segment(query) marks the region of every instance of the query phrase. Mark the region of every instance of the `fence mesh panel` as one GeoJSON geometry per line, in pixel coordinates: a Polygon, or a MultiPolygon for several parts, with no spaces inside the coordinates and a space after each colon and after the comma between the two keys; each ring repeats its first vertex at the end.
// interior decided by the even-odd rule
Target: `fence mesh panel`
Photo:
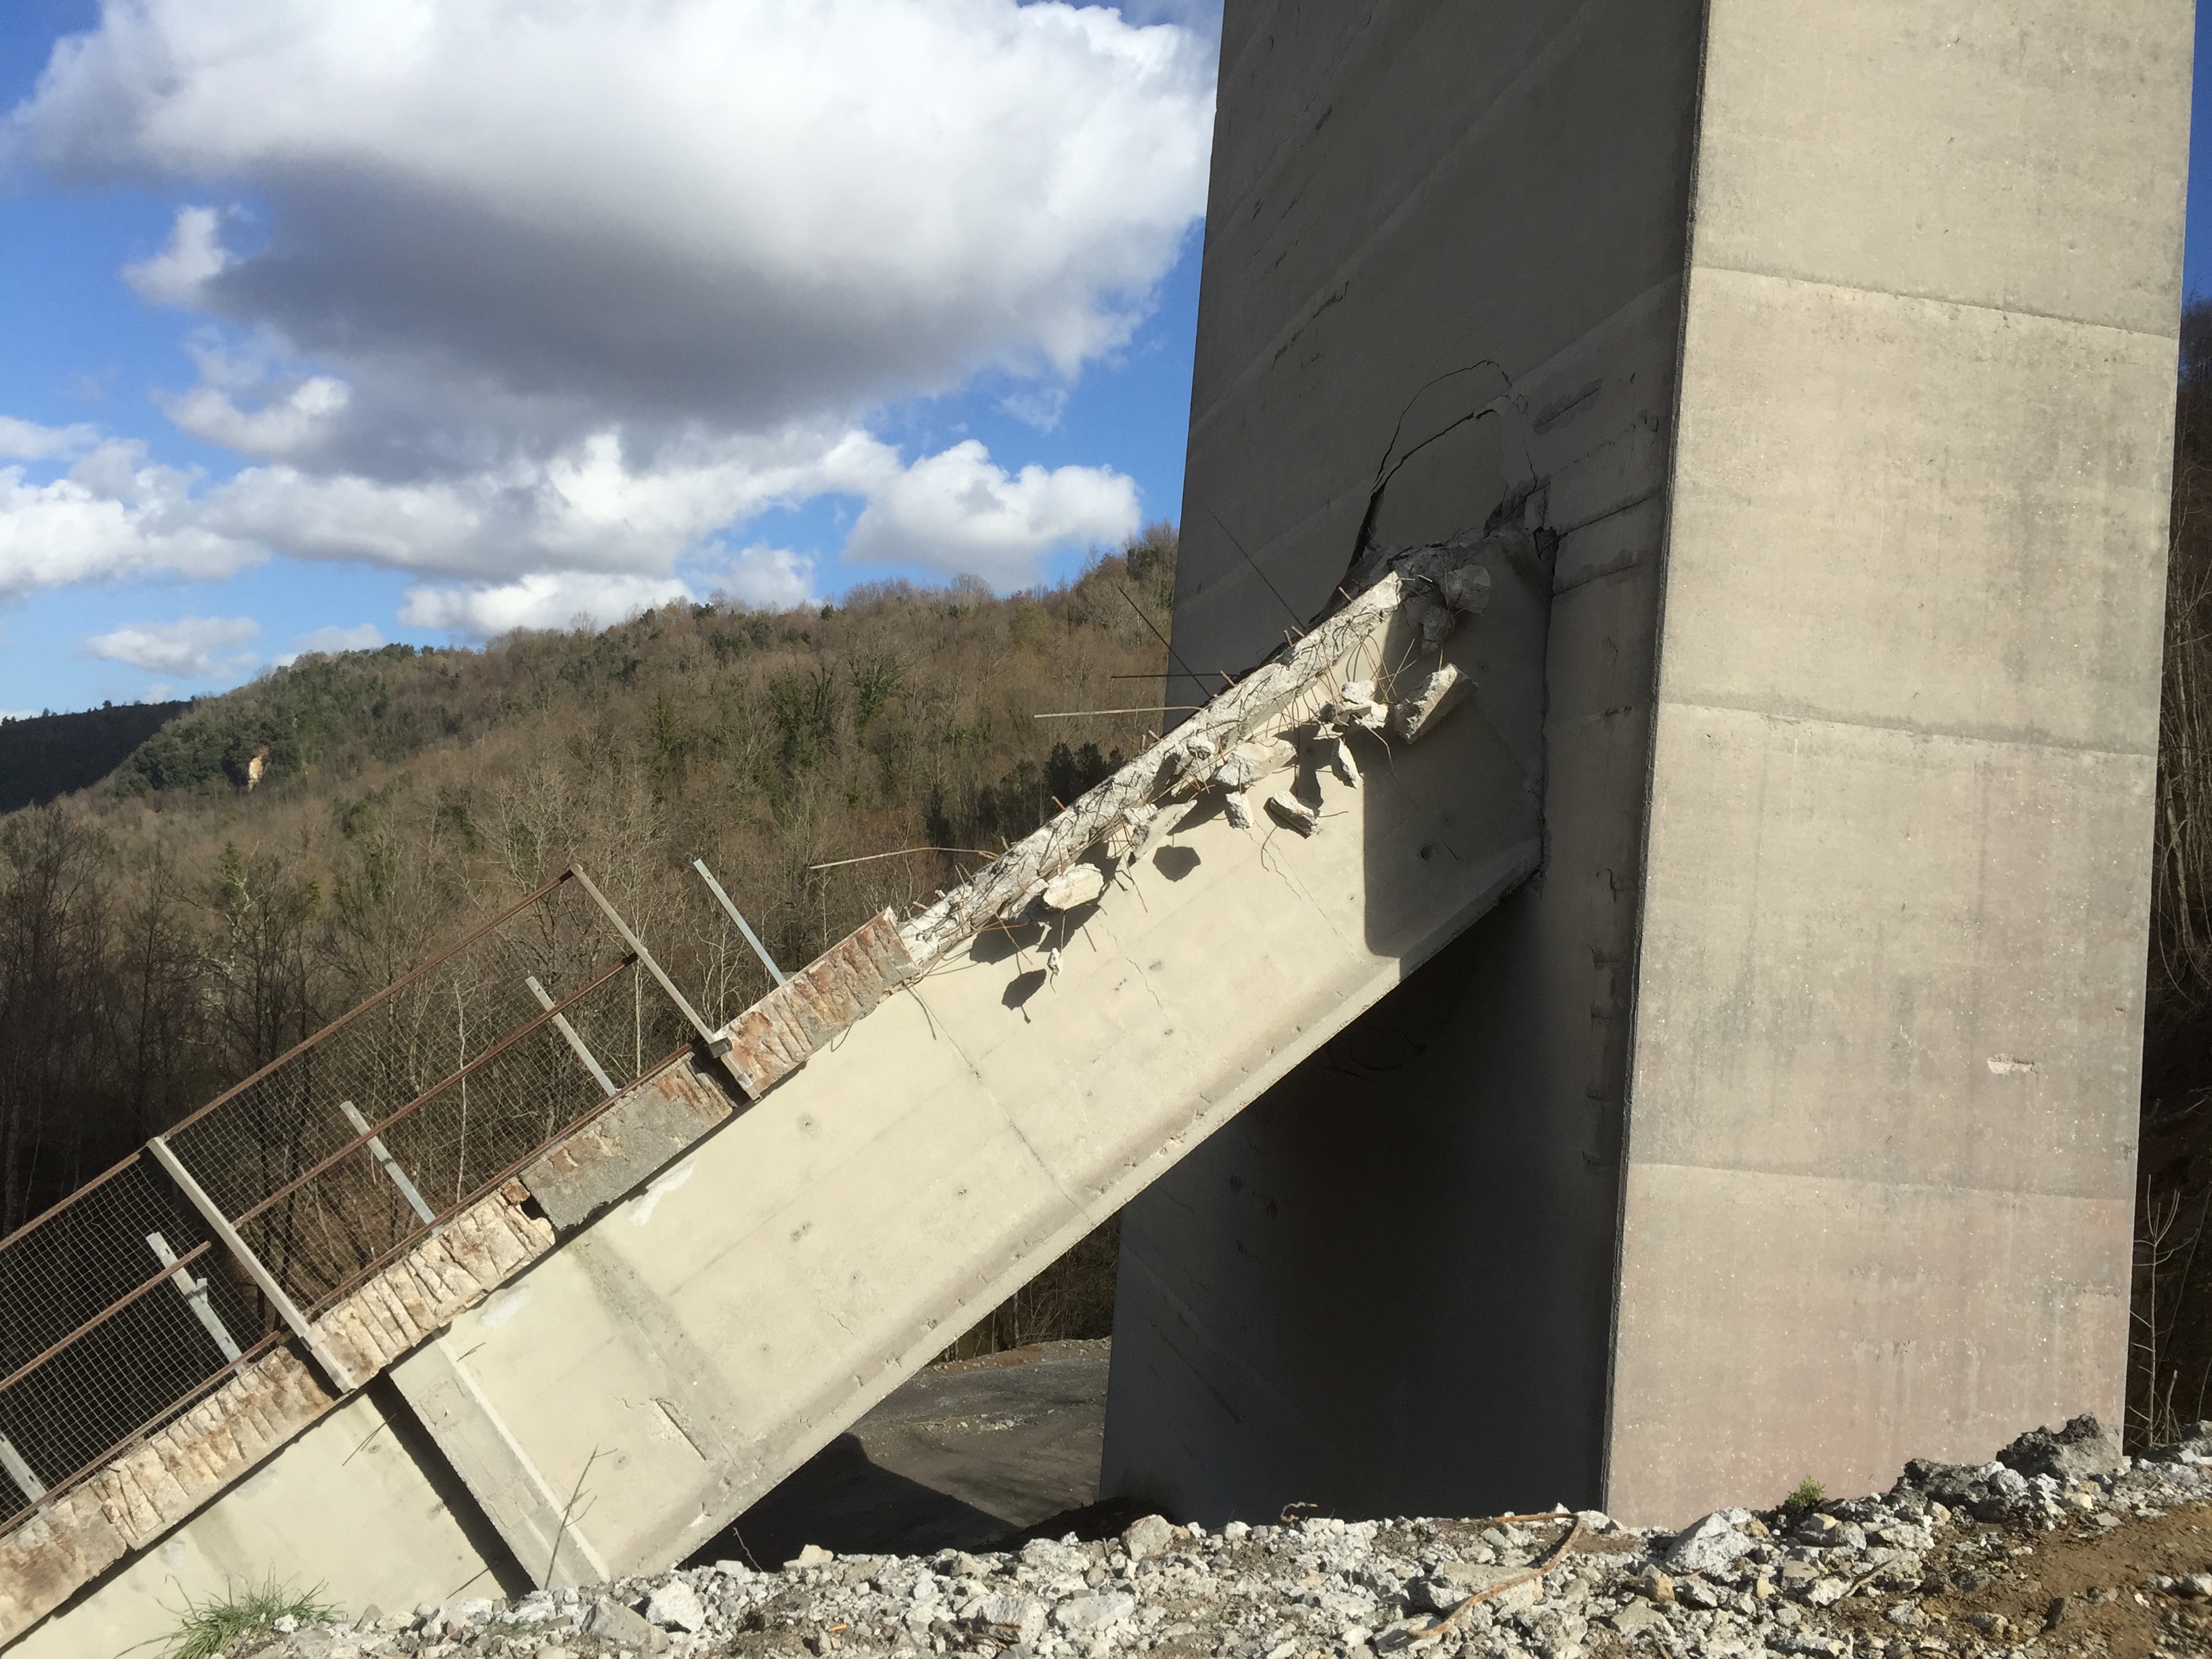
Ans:
{"type": "MultiPolygon", "coordinates": [[[[37,1483],[58,1492],[99,1465],[150,1421],[161,1419],[230,1369],[217,1329],[240,1353],[250,1353],[274,1326],[270,1312],[168,1178],[142,1154],[0,1245],[0,1297],[9,1314],[0,1330],[0,1430],[37,1483]],[[191,1297],[177,1285],[150,1241],[158,1235],[198,1291],[191,1297]]],[[[31,1500],[12,1474],[0,1480],[0,1525],[11,1525],[31,1500]]]]}
{"type": "MultiPolygon", "coordinates": [[[[530,985],[532,979],[619,1091],[661,1062],[694,1034],[579,883],[563,878],[185,1121],[166,1138],[172,1150],[298,1309],[311,1319],[603,1105],[608,1097],[530,985]]],[[[0,1531],[105,1462],[134,1437],[172,1419],[285,1334],[277,1315],[166,1173],[142,1152],[0,1243],[0,1531]],[[149,1238],[156,1235],[179,1266],[167,1268],[149,1238]]]]}

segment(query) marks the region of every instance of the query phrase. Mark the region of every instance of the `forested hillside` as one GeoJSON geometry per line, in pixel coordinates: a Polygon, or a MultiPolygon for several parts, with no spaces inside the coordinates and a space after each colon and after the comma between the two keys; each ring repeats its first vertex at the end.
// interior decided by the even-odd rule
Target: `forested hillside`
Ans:
{"type": "Polygon", "coordinates": [[[158,729],[191,708],[189,701],[106,706],[98,709],[0,720],[0,813],[48,801],[100,781],[158,729]]]}
{"type": "Polygon", "coordinates": [[[838,605],[780,615],[675,605],[596,633],[517,633],[480,650],[384,650],[304,659],[167,724],[94,789],[0,819],[0,1225],[3,1231],[572,861],[582,861],[710,1018],[726,1018],[764,992],[769,981],[688,866],[703,856],[785,965],[804,963],[876,909],[921,901],[1094,783],[1160,723],[1157,713],[1037,720],[1037,714],[1158,706],[1175,561],[1175,531],[1161,524],[1064,586],[999,599],[972,580],[935,590],[895,583],[854,591],[838,605]]]}

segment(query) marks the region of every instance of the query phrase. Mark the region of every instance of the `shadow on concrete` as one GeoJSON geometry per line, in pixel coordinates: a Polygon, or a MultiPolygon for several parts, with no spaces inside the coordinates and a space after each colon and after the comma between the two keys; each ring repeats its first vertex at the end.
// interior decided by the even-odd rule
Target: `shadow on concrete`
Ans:
{"type": "Polygon", "coordinates": [[[1160,848],[1153,855],[1153,864],[1169,881],[1180,881],[1196,869],[1200,861],[1199,854],[1192,848],[1171,845],[1160,848]]]}
{"type": "Polygon", "coordinates": [[[793,1474],[700,1552],[696,1560],[740,1559],[772,1571],[811,1542],[843,1554],[925,1553],[945,1548],[984,1549],[1014,1528],[1010,1522],[876,1463],[856,1436],[846,1433],[793,1474]]]}
{"type": "Polygon", "coordinates": [[[1050,1528],[1050,1536],[1119,1522],[1097,1503],[1109,1344],[1097,1340],[1056,1342],[924,1369],[746,1511],[691,1558],[695,1565],[734,1558],[774,1570],[811,1542],[844,1554],[927,1553],[942,1549],[1003,1548],[1025,1528],[1050,1528]]]}

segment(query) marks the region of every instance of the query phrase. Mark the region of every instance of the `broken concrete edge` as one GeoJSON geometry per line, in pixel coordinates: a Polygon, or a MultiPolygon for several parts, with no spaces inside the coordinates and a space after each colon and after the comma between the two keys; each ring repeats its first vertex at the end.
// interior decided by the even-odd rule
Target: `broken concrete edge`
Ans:
{"type": "MultiPolygon", "coordinates": [[[[137,1441],[99,1471],[41,1507],[0,1539],[0,1644],[11,1643],[134,1555],[151,1547],[340,1404],[309,1359],[289,1340],[251,1362],[181,1415],[137,1441]]],[[[359,1376],[371,1376],[446,1328],[455,1316],[554,1247],[554,1229],[524,1208],[525,1196],[509,1187],[481,1200],[364,1284],[314,1323],[317,1333],[359,1376]]]]}
{"type": "MultiPolygon", "coordinates": [[[[1285,737],[1304,726],[1340,780],[1356,785],[1359,771],[1341,738],[1352,727],[1413,741],[1437,723],[1469,685],[1455,668],[1409,660],[1368,680],[1332,684],[1330,675],[1404,611],[1425,653],[1437,652],[1460,615],[1480,616],[1487,608],[1493,577],[1484,559],[1537,561],[1544,557],[1534,533],[1516,528],[1394,553],[1376,562],[1362,591],[1137,757],[908,922],[886,909],[735,1018],[723,1030],[732,1046],[720,1060],[750,1097],[757,1100],[823,1046],[978,933],[1036,902],[1062,911],[1097,898],[1118,867],[1142,851],[1161,802],[1189,799],[1216,785],[1227,789],[1232,821],[1249,819],[1243,792],[1300,752],[1285,737]],[[1093,880],[1079,877],[1086,856],[1104,842],[1113,864],[1093,880]],[[1401,698],[1395,681],[1410,676],[1416,689],[1401,698]]],[[[1286,793],[1268,801],[1275,815],[1302,834],[1315,833],[1317,819],[1286,793]]]]}
{"type": "MultiPolygon", "coordinates": [[[[1141,851],[1160,802],[1197,795],[1228,772],[1232,819],[1249,816],[1240,798],[1253,758],[1238,755],[1239,747],[1311,726],[1314,737],[1337,737],[1349,728],[1376,729],[1367,708],[1400,703],[1394,681],[1414,664],[1395,665],[1356,695],[1328,682],[1332,672],[1405,610],[1425,653],[1437,651],[1458,612],[1479,616],[1487,605],[1491,583],[1463,574],[1482,559],[1541,559],[1538,538],[1529,531],[1514,528],[1396,553],[1378,562],[1368,586],[1098,785],[897,930],[908,957],[923,971],[980,931],[1023,909],[1054,880],[1103,842],[1117,864],[1141,851]]],[[[1411,723],[1413,736],[1433,725],[1439,710],[1432,704],[1411,723]]],[[[1417,667],[1426,696],[1431,668],[1423,661],[1417,667]]]]}
{"type": "Polygon", "coordinates": [[[732,1045],[720,1060],[749,1096],[757,1099],[823,1046],[877,1006],[917,971],[901,935],[893,913],[887,909],[837,943],[732,1020],[723,1030],[732,1045]]]}
{"type": "Polygon", "coordinates": [[[605,1107],[549,1147],[521,1170],[518,1179],[559,1234],[567,1235],[658,1173],[732,1115],[744,1103],[686,1048],[611,1098],[605,1107]]]}

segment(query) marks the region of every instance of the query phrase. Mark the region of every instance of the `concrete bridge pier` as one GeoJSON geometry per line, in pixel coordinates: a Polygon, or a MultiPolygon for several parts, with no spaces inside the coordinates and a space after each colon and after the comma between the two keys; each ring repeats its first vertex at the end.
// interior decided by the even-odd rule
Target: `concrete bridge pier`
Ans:
{"type": "Polygon", "coordinates": [[[1568,1501],[1653,1522],[1782,1494],[1808,1473],[1838,1492],[1885,1486],[1906,1456],[1978,1457],[2033,1422],[2121,1413],[2192,17],[2188,0],[2106,5],[1558,0],[1509,6],[1229,0],[1206,240],[1175,647],[1198,674],[1249,661],[1322,603],[1363,546],[1430,541],[1509,514],[1559,537],[1548,656],[1547,854],[1542,874],[1140,1195],[1127,1210],[1107,1437],[1106,1486],[1212,1522],[1309,1501],[1340,1514],[1480,1512],[1568,1501]]]}

